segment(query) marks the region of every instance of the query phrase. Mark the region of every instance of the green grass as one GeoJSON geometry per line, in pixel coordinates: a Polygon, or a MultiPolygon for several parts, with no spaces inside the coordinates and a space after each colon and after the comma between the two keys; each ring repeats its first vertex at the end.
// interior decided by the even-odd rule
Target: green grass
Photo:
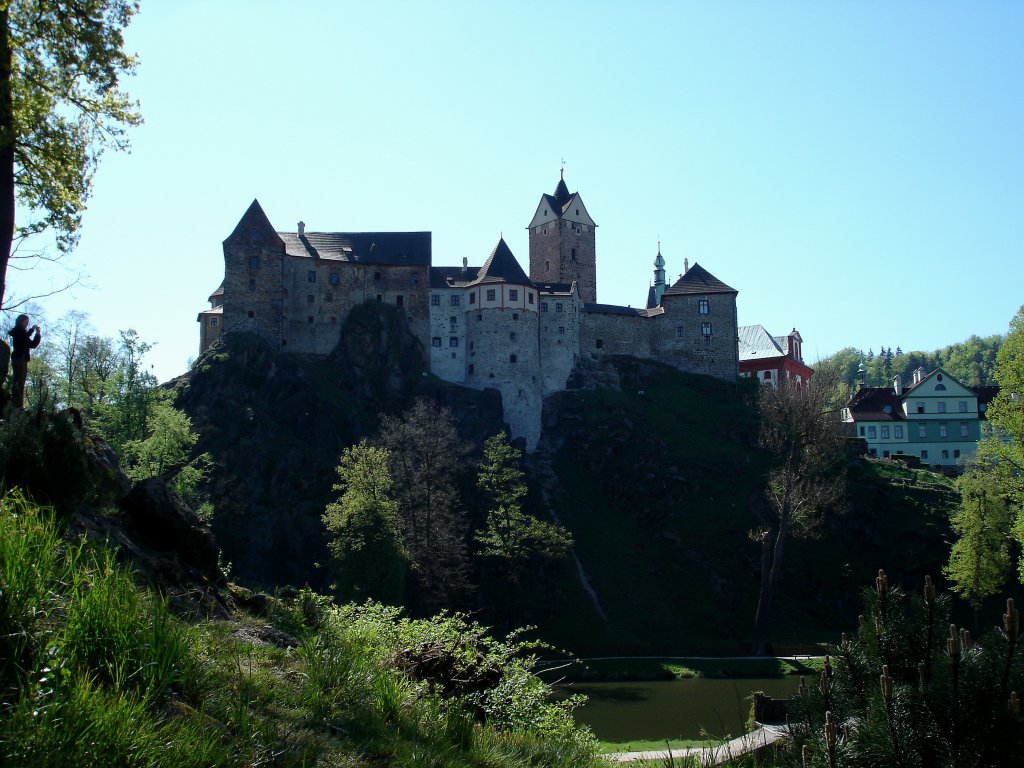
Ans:
{"type": "Polygon", "coordinates": [[[656,751],[660,750],[711,747],[723,742],[722,740],[714,739],[673,739],[663,740],[634,740],[623,742],[614,742],[600,741],[600,750],[602,754],[625,752],[637,752],[656,751]]]}
{"type": "Polygon", "coordinates": [[[532,660],[523,647],[487,636],[482,629],[456,616],[414,621],[402,618],[397,610],[375,605],[337,607],[304,591],[269,617],[299,635],[299,648],[282,648],[254,639],[267,625],[267,617],[238,615],[229,621],[184,622],[170,614],[164,600],[133,585],[132,576],[107,549],[67,538],[53,515],[13,494],[0,499],[0,764],[41,766],[94,765],[141,766],[435,766],[439,768],[511,768],[526,765],[571,768],[601,764],[595,740],[572,722],[573,701],[551,703],[547,686],[531,673],[532,660]],[[418,676],[397,661],[410,649],[425,649],[453,667],[451,677],[418,676]],[[481,686],[445,690],[481,670],[501,670],[481,686]]]}

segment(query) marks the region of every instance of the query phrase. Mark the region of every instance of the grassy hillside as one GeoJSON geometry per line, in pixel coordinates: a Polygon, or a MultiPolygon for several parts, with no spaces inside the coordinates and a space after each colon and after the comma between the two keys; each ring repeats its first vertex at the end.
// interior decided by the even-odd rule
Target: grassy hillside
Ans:
{"type": "MultiPolygon", "coordinates": [[[[748,651],[759,584],[759,548],[749,537],[769,461],[756,447],[757,423],[752,390],[626,358],[614,362],[620,386],[564,393],[552,399],[542,454],[558,479],[549,496],[556,511],[576,539],[576,552],[608,620],[602,619],[570,566],[564,573],[567,600],[541,634],[581,655],[744,654],[748,651]]],[[[823,526],[818,541],[791,541],[780,595],[776,603],[770,636],[777,647],[834,640],[855,622],[860,590],[880,567],[915,587],[925,572],[937,577],[948,553],[948,509],[955,500],[949,480],[924,472],[907,470],[888,463],[854,460],[849,467],[849,503],[823,526]]]]}
{"type": "Polygon", "coordinates": [[[337,608],[305,591],[284,601],[237,592],[236,598],[249,604],[250,610],[234,609],[229,619],[185,621],[172,614],[159,594],[135,586],[130,571],[116,563],[113,551],[68,537],[63,521],[14,494],[0,497],[0,764],[35,768],[102,765],[121,766],[436,766],[440,768],[598,765],[595,743],[588,734],[575,728],[567,705],[548,703],[547,688],[529,672],[530,657],[459,619],[403,621],[396,610],[375,606],[337,608]]]}

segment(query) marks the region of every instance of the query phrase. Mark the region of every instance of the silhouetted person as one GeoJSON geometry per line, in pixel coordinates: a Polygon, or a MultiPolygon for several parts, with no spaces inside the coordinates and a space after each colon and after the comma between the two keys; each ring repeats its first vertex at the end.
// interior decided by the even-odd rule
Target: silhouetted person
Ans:
{"type": "Polygon", "coordinates": [[[27,378],[30,350],[36,348],[41,340],[41,333],[38,325],[29,327],[29,315],[22,314],[17,317],[15,326],[8,332],[12,339],[11,364],[13,373],[12,390],[12,406],[19,409],[23,408],[25,385],[27,378]]]}

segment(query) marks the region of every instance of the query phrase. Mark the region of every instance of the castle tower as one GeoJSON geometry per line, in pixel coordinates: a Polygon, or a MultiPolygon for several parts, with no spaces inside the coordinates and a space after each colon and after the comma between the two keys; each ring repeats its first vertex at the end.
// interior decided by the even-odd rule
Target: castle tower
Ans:
{"type": "Polygon", "coordinates": [[[666,284],[665,261],[660,251],[660,242],[659,240],[657,254],[654,263],[654,279],[648,295],[647,308],[653,308],[660,305],[662,296],[667,288],[666,284]]]}
{"type": "Polygon", "coordinates": [[[584,302],[596,303],[596,256],[595,235],[596,225],[588,213],[578,192],[570,193],[565,183],[563,170],[553,195],[543,195],[529,226],[530,279],[539,284],[570,284],[575,281],[584,302]]]}
{"type": "Polygon", "coordinates": [[[540,368],[538,329],[538,292],[502,238],[475,277],[465,288],[466,302],[468,350],[465,384],[476,389],[494,388],[501,392],[504,416],[513,437],[525,438],[527,450],[532,451],[540,438],[541,426],[542,390],[538,375],[540,368]]]}
{"type": "Polygon", "coordinates": [[[239,330],[255,332],[276,344],[282,343],[284,315],[282,274],[286,245],[274,228],[257,200],[254,200],[230,235],[223,243],[225,274],[222,290],[222,332],[239,330]]]}

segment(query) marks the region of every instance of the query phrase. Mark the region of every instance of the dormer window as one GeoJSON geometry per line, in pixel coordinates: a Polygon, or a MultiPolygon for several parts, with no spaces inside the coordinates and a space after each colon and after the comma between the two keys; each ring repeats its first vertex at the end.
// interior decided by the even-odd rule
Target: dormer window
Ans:
{"type": "Polygon", "coordinates": [[[307,279],[309,283],[316,283],[316,271],[311,270],[307,272],[307,279]]]}
{"type": "Polygon", "coordinates": [[[250,269],[257,269],[259,266],[259,257],[254,255],[249,257],[248,264],[250,269]]]}

